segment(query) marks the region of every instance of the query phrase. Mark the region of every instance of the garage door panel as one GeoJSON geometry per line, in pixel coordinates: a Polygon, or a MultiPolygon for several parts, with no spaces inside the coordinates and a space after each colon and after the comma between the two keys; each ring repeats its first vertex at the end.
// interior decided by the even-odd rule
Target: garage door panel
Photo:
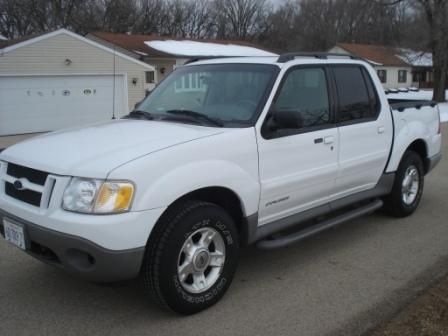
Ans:
{"type": "MultiPolygon", "coordinates": [[[[113,76],[40,76],[38,77],[0,77],[0,135],[50,131],[68,127],[72,127],[111,119],[113,108],[113,76]]],[[[116,76],[115,85],[115,112],[117,117],[127,113],[124,100],[124,76],[116,76]]]]}

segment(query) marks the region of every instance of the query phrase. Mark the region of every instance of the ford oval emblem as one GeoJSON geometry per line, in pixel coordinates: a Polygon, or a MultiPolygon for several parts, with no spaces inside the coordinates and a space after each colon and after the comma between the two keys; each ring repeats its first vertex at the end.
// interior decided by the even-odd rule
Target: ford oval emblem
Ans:
{"type": "Polygon", "coordinates": [[[23,190],[24,189],[23,184],[20,180],[15,180],[17,181],[14,181],[13,185],[15,189],[19,190],[23,190]]]}

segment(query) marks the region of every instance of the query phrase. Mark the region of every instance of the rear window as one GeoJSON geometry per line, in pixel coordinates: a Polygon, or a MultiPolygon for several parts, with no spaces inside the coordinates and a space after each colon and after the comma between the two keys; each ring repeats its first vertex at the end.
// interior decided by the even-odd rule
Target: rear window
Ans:
{"type": "Polygon", "coordinates": [[[375,118],[377,115],[379,104],[373,85],[367,73],[359,66],[338,66],[333,69],[336,84],[338,99],[337,117],[339,122],[362,121],[369,119],[375,118]]]}

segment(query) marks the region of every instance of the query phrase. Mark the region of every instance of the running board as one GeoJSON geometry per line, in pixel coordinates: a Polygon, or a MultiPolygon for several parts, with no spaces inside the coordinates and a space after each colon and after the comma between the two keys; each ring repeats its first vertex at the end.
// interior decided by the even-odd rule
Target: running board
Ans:
{"type": "Polygon", "coordinates": [[[267,239],[259,241],[256,245],[258,248],[267,250],[279,248],[287,246],[303,240],[309,237],[345,222],[375,211],[383,206],[383,201],[378,199],[373,202],[340,215],[329,219],[300,231],[284,236],[277,237],[272,239],[267,239]]]}

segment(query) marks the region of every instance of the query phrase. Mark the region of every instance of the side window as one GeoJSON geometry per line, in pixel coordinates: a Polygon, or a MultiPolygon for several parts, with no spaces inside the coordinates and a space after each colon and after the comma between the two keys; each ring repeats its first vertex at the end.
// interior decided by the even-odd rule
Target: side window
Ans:
{"type": "Polygon", "coordinates": [[[279,91],[273,106],[276,111],[289,111],[296,114],[297,118],[302,125],[302,128],[315,126],[330,123],[330,111],[326,77],[324,69],[320,68],[299,68],[289,72],[279,91]]]}
{"type": "Polygon", "coordinates": [[[333,69],[335,78],[338,97],[338,107],[337,111],[338,121],[341,122],[354,121],[367,118],[372,118],[376,113],[371,103],[371,99],[368,90],[364,77],[361,71],[361,67],[355,66],[337,66],[333,69]]]}
{"type": "Polygon", "coordinates": [[[401,83],[406,83],[407,81],[407,71],[405,70],[399,70],[398,73],[398,82],[401,83]]]}
{"type": "Polygon", "coordinates": [[[387,83],[387,70],[377,70],[377,74],[382,84],[383,83],[387,83]]]}
{"type": "Polygon", "coordinates": [[[371,114],[372,115],[368,116],[373,118],[376,117],[379,112],[381,106],[379,98],[369,73],[368,72],[365,68],[362,68],[362,70],[363,76],[367,87],[371,108],[371,114]]]}

